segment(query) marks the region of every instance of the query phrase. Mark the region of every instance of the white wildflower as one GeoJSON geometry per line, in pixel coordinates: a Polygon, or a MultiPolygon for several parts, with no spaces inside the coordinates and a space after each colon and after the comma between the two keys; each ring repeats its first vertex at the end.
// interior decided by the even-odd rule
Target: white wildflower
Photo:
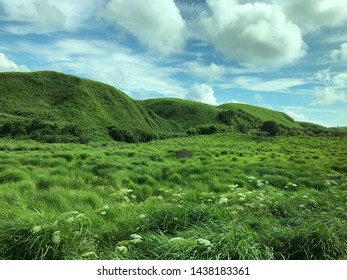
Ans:
{"type": "Polygon", "coordinates": [[[241,193],[238,193],[236,194],[242,198],[245,198],[246,197],[245,194],[241,193]]]}
{"type": "Polygon", "coordinates": [[[145,219],[146,217],[146,215],[144,214],[142,214],[140,215],[139,216],[140,219],[145,219]]]}
{"type": "Polygon", "coordinates": [[[253,176],[247,176],[248,181],[251,182],[255,181],[257,179],[253,176]]]}
{"type": "Polygon", "coordinates": [[[99,214],[103,215],[106,215],[106,211],[103,211],[99,214]]]}
{"type": "Polygon", "coordinates": [[[229,200],[227,200],[229,199],[225,197],[221,197],[218,202],[220,204],[227,204],[229,200]]]}
{"type": "Polygon", "coordinates": [[[129,249],[125,246],[116,246],[115,250],[121,253],[126,253],[128,250],[129,249]]]}
{"type": "Polygon", "coordinates": [[[53,243],[58,244],[61,240],[60,231],[55,231],[53,234],[52,239],[53,243]]]}
{"type": "Polygon", "coordinates": [[[143,242],[142,241],[142,236],[141,236],[137,234],[131,234],[131,242],[135,244],[143,242]]]}
{"type": "Polygon", "coordinates": [[[232,184],[228,186],[233,190],[239,187],[239,185],[237,184],[232,184]]]}
{"type": "Polygon", "coordinates": [[[209,240],[201,238],[200,238],[196,240],[198,241],[197,242],[198,244],[206,247],[209,252],[213,247],[213,245],[209,240]]]}
{"type": "Polygon", "coordinates": [[[37,232],[41,231],[42,227],[40,226],[35,226],[32,228],[32,232],[35,233],[39,233],[37,232]]]}

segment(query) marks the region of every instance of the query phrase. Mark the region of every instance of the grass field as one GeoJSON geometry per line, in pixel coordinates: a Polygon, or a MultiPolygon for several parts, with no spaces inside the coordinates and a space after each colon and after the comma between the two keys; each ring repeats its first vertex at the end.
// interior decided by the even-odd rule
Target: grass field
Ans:
{"type": "Polygon", "coordinates": [[[263,138],[234,134],[217,134],[210,136],[198,136],[155,141],[143,144],[131,144],[112,142],[80,144],[46,144],[30,141],[0,139],[0,238],[0,259],[347,259],[347,138],[307,137],[287,137],[263,138]],[[194,155],[190,158],[176,158],[175,152],[179,150],[192,150],[194,155]]]}

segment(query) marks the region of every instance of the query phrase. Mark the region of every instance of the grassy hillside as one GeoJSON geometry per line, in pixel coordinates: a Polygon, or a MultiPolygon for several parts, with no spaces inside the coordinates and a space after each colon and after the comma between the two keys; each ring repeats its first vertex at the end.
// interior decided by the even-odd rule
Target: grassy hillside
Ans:
{"type": "Polygon", "coordinates": [[[179,130],[179,128],[146,109],[140,106],[124,93],[110,86],[97,82],[68,75],[53,72],[43,71],[45,72],[25,73],[0,73],[0,125],[21,121],[22,122],[29,122],[33,120],[37,120],[49,122],[60,128],[68,125],[72,125],[83,131],[84,135],[94,140],[109,138],[108,131],[109,126],[128,130],[132,132],[143,131],[150,134],[169,133],[173,130],[179,130]]]}
{"type": "Polygon", "coordinates": [[[140,104],[149,109],[153,111],[158,115],[165,119],[174,121],[180,125],[185,129],[196,126],[206,124],[211,124],[216,123],[216,119],[219,111],[218,107],[202,103],[174,98],[161,98],[157,99],[148,99],[140,102],[140,104]]]}
{"type": "Polygon", "coordinates": [[[150,109],[163,118],[174,121],[180,124],[183,128],[187,129],[195,126],[207,124],[215,124],[219,123],[217,117],[219,112],[226,110],[241,110],[253,117],[260,120],[261,122],[268,121],[274,121],[279,124],[281,124],[289,128],[301,128],[301,126],[284,113],[271,110],[259,107],[244,104],[232,103],[225,104],[218,106],[214,106],[192,101],[170,98],[162,98],[158,99],[152,99],[141,101],[142,105],[150,109]]]}
{"type": "Polygon", "coordinates": [[[240,109],[248,113],[254,117],[258,118],[263,121],[274,121],[279,124],[281,124],[287,127],[292,128],[300,128],[301,126],[291,118],[287,115],[285,113],[267,109],[265,108],[250,105],[246,104],[232,103],[228,103],[226,104],[220,105],[219,108],[228,110],[233,109],[240,109]]]}

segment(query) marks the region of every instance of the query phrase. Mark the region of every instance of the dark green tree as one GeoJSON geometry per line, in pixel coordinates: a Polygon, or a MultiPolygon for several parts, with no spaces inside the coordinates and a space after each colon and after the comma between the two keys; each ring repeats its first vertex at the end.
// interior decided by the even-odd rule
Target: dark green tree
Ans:
{"type": "Polygon", "coordinates": [[[266,132],[270,133],[271,136],[275,136],[279,134],[279,127],[277,123],[273,121],[265,121],[262,126],[261,129],[262,131],[266,131],[266,132]]]}

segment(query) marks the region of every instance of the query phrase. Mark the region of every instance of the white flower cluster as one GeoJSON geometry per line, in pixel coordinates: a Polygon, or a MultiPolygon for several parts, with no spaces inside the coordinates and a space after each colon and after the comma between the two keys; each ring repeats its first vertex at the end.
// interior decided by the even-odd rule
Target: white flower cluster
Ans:
{"type": "Polygon", "coordinates": [[[131,234],[130,238],[131,236],[131,238],[130,242],[134,244],[137,244],[142,242],[143,237],[137,234],[131,234]]]}
{"type": "Polygon", "coordinates": [[[32,231],[33,233],[37,233],[41,231],[42,227],[40,226],[35,226],[32,228],[32,231]]]}
{"type": "Polygon", "coordinates": [[[288,182],[284,188],[285,189],[289,190],[293,190],[297,188],[297,184],[290,182],[289,183],[288,182]]]}
{"type": "Polygon", "coordinates": [[[207,251],[211,251],[213,247],[213,245],[209,240],[201,238],[197,239],[197,244],[200,245],[201,245],[207,248],[207,251]]]}
{"type": "Polygon", "coordinates": [[[218,204],[227,204],[229,200],[227,200],[229,199],[225,197],[221,197],[218,202],[218,204]]]}
{"type": "Polygon", "coordinates": [[[132,199],[134,202],[137,198],[135,195],[131,194],[134,191],[131,189],[123,188],[112,194],[111,193],[110,197],[115,199],[117,201],[121,202],[130,203],[132,199]]]}
{"type": "Polygon", "coordinates": [[[55,231],[53,234],[52,239],[53,243],[57,244],[60,243],[61,240],[60,231],[55,231]]]}

